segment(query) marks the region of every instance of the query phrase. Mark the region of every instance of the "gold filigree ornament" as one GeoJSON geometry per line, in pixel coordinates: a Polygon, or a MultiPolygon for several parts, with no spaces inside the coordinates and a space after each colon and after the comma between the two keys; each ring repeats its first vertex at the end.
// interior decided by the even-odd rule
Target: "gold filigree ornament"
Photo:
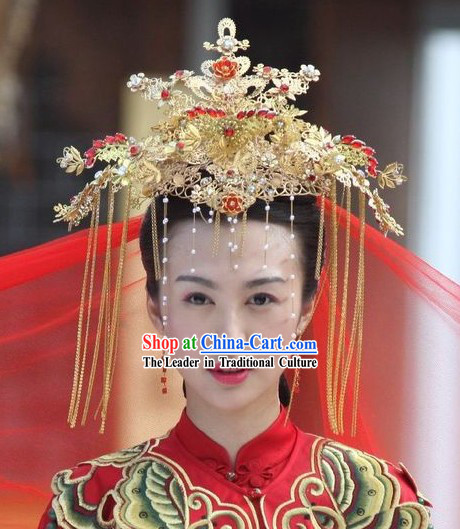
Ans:
{"type": "MultiPolygon", "coordinates": [[[[236,39],[235,23],[226,17],[219,22],[217,43],[204,43],[206,50],[219,52],[219,58],[203,62],[200,75],[188,70],[178,70],[167,79],[149,78],[141,72],[131,76],[126,86],[160,107],[164,119],[152,128],[151,135],[139,141],[120,133],[93,141],[92,147],[82,155],[73,147],[66,147],[58,163],[67,172],[78,174],[100,162],[106,164],[69,204],[55,206],[56,220],[68,223],[70,229],[91,213],[91,221],[78,327],[76,361],[69,419],[71,426],[76,425],[87,357],[88,318],[97,243],[101,190],[108,189],[108,240],[97,338],[86,402],[90,398],[99,351],[103,341],[104,370],[101,409],[103,431],[115,363],[121,284],[128,218],[131,207],[151,203],[155,276],[166,284],[167,196],[178,196],[190,200],[194,221],[203,203],[211,208],[214,227],[213,248],[218,252],[220,216],[224,215],[235,224],[241,216],[245,234],[249,207],[258,199],[266,202],[267,220],[270,203],[279,196],[291,196],[314,195],[321,204],[321,218],[324,219],[325,197],[332,203],[329,248],[330,305],[327,362],[327,403],[331,428],[336,434],[344,431],[343,406],[347,386],[353,378],[357,395],[361,349],[363,304],[365,203],[372,208],[382,231],[402,235],[403,231],[371,182],[376,179],[378,187],[394,188],[405,180],[401,164],[391,164],[380,172],[373,148],[352,136],[333,136],[326,130],[302,119],[305,112],[294,105],[297,96],[307,92],[311,83],[318,81],[320,73],[313,65],[302,65],[297,73],[259,64],[248,73],[252,64],[247,56],[236,56],[236,51],[249,49],[249,41],[236,39]],[[343,303],[341,316],[336,326],[337,290],[337,209],[338,185],[343,187],[348,215],[351,207],[351,190],[355,189],[358,199],[361,228],[357,287],[350,345],[343,338],[347,303],[343,303]],[[108,295],[111,283],[110,238],[115,196],[122,189],[126,190],[121,248],[113,297],[108,295]],[[157,213],[153,198],[163,196],[163,238],[159,237],[156,226],[157,213]],[[109,327],[110,335],[104,338],[102,329],[109,327]],[[352,363],[357,366],[354,378],[350,372],[352,363]],[[159,248],[163,240],[163,257],[159,248]]],[[[357,396],[354,401],[352,435],[356,429],[357,396]]],[[[343,283],[343,297],[346,298],[348,276],[343,283]]],[[[318,259],[323,245],[320,239],[318,259]]],[[[317,280],[321,269],[317,264],[317,280]]]]}

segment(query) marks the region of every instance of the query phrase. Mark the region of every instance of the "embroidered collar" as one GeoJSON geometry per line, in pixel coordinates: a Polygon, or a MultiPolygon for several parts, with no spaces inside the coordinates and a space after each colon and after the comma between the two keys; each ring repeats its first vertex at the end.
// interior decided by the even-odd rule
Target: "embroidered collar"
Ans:
{"type": "Polygon", "coordinates": [[[280,412],[276,420],[264,431],[243,445],[238,451],[235,462],[235,470],[233,471],[229,455],[226,449],[197,427],[188,416],[185,407],[174,431],[179,441],[187,451],[214,470],[239,486],[262,488],[268,485],[283,469],[294,447],[297,436],[297,428],[289,419],[285,426],[286,409],[282,406],[280,412]]]}

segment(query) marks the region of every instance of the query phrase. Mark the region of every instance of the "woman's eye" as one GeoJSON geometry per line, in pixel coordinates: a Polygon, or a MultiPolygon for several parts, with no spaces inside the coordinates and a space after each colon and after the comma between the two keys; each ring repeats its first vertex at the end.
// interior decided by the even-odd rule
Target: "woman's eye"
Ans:
{"type": "Polygon", "coordinates": [[[192,293],[187,296],[184,300],[185,301],[192,304],[197,305],[203,305],[210,304],[211,300],[205,295],[200,293],[192,293]]]}
{"type": "Polygon", "coordinates": [[[268,294],[260,293],[255,295],[250,298],[249,299],[250,304],[259,305],[267,305],[276,301],[276,299],[272,296],[268,294]]]}

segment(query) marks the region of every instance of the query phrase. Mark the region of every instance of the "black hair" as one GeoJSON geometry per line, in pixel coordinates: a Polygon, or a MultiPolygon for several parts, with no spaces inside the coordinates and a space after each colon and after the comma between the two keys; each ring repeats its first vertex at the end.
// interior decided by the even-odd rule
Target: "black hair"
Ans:
{"type": "MultiPolygon", "coordinates": [[[[302,303],[310,301],[317,289],[317,282],[315,274],[319,237],[320,213],[315,197],[308,195],[306,196],[296,196],[293,202],[293,210],[294,216],[293,227],[296,238],[300,241],[302,250],[300,258],[303,270],[305,271],[302,282],[302,303]]],[[[155,279],[153,257],[151,214],[151,205],[145,213],[141,227],[139,240],[142,262],[147,274],[146,283],[147,292],[154,301],[158,300],[158,292],[159,282],[155,279]]],[[[168,196],[167,212],[168,220],[168,231],[169,235],[173,226],[180,221],[190,221],[193,206],[190,200],[174,196],[168,196]]],[[[290,227],[291,201],[289,196],[280,196],[270,202],[269,223],[283,225],[290,227]]],[[[248,220],[256,220],[265,222],[266,214],[264,201],[258,199],[248,210],[248,220]]],[[[290,399],[290,392],[286,377],[282,373],[279,383],[279,397],[282,404],[287,407],[290,399]]],[[[156,197],[157,225],[157,231],[160,245],[163,231],[162,218],[163,205],[162,197],[156,197]]],[[[204,205],[199,205],[204,218],[209,218],[210,207],[204,205]]],[[[321,266],[324,261],[324,244],[321,259],[321,266]]]]}

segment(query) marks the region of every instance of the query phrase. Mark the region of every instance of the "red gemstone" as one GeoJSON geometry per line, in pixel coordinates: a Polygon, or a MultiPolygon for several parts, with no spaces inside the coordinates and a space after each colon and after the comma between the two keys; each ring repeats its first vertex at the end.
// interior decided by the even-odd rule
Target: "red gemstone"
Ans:
{"type": "Polygon", "coordinates": [[[229,127],[229,128],[224,129],[224,134],[226,137],[230,137],[234,136],[235,132],[235,130],[234,129],[229,127]]]}
{"type": "Polygon", "coordinates": [[[217,111],[213,109],[207,109],[207,111],[208,115],[214,118],[217,117],[217,111]]]}
{"type": "Polygon", "coordinates": [[[140,151],[140,147],[137,145],[132,145],[130,148],[130,153],[132,156],[136,156],[140,151]]]}
{"type": "Polygon", "coordinates": [[[127,137],[124,134],[120,133],[116,133],[115,136],[115,140],[118,142],[125,142],[127,141],[127,137]]]}
{"type": "Polygon", "coordinates": [[[376,151],[372,148],[367,146],[362,149],[363,153],[369,156],[373,156],[374,155],[376,151]]]}
{"type": "Polygon", "coordinates": [[[280,85],[280,91],[283,92],[288,92],[289,90],[289,85],[285,83],[284,83],[280,85]]]}
{"type": "Polygon", "coordinates": [[[221,118],[226,116],[226,115],[225,111],[221,110],[217,110],[217,117],[221,118]]]}
{"type": "Polygon", "coordinates": [[[378,162],[376,158],[372,157],[370,157],[369,160],[369,165],[374,167],[378,165],[378,162]]]}
{"type": "Polygon", "coordinates": [[[365,144],[363,141],[359,140],[353,140],[355,141],[351,142],[351,146],[355,148],[360,148],[366,145],[365,144]]]}
{"type": "Polygon", "coordinates": [[[105,142],[108,144],[112,144],[115,143],[115,137],[113,136],[106,136],[105,138],[105,142]]]}
{"type": "Polygon", "coordinates": [[[182,70],[177,70],[175,73],[175,77],[180,79],[181,78],[183,77],[184,73],[184,71],[182,70]]]}
{"type": "Polygon", "coordinates": [[[95,163],[95,159],[91,157],[89,157],[85,159],[84,164],[86,168],[89,168],[93,167],[94,163],[95,163]]]}
{"type": "Polygon", "coordinates": [[[356,139],[356,137],[352,135],[347,135],[342,137],[342,143],[349,144],[356,139]]]}
{"type": "Polygon", "coordinates": [[[257,116],[261,117],[265,117],[267,115],[268,111],[269,110],[267,110],[262,109],[257,112],[257,116]]]}
{"type": "Polygon", "coordinates": [[[161,98],[162,100],[166,100],[170,98],[170,91],[166,89],[163,89],[161,93],[161,98]]]}
{"type": "Polygon", "coordinates": [[[102,140],[96,139],[98,140],[93,140],[92,146],[96,149],[103,148],[105,146],[105,142],[102,140]]]}
{"type": "Polygon", "coordinates": [[[267,119],[273,119],[276,115],[276,113],[274,112],[268,112],[266,116],[267,119]]]}
{"type": "Polygon", "coordinates": [[[187,113],[189,118],[193,118],[192,119],[196,117],[197,116],[197,112],[194,110],[188,110],[187,113]]]}
{"type": "Polygon", "coordinates": [[[309,176],[309,180],[311,181],[315,181],[316,179],[316,175],[313,175],[313,174],[309,176]]]}
{"type": "Polygon", "coordinates": [[[205,115],[206,114],[206,110],[201,107],[195,107],[195,111],[199,114],[201,115],[205,115]]]}
{"type": "Polygon", "coordinates": [[[246,116],[246,112],[244,111],[240,111],[241,112],[238,112],[236,117],[238,118],[236,119],[242,119],[246,116]]]}
{"type": "Polygon", "coordinates": [[[177,149],[182,150],[184,149],[185,145],[186,144],[182,141],[180,141],[176,143],[176,145],[177,149]]]}
{"type": "Polygon", "coordinates": [[[368,169],[368,173],[373,176],[376,176],[377,174],[375,166],[369,166],[368,169]]]}
{"type": "Polygon", "coordinates": [[[269,74],[271,72],[272,68],[269,66],[264,66],[263,69],[263,73],[265,74],[269,74]]]}
{"type": "Polygon", "coordinates": [[[247,117],[251,117],[255,114],[255,110],[251,110],[247,112],[247,117]]]}
{"type": "Polygon", "coordinates": [[[234,170],[230,169],[229,169],[226,174],[227,174],[228,177],[230,177],[234,176],[235,172],[234,174],[234,170]]]}
{"type": "Polygon", "coordinates": [[[93,158],[96,154],[96,148],[92,147],[91,148],[87,150],[84,154],[85,157],[88,158],[93,158]]]}

